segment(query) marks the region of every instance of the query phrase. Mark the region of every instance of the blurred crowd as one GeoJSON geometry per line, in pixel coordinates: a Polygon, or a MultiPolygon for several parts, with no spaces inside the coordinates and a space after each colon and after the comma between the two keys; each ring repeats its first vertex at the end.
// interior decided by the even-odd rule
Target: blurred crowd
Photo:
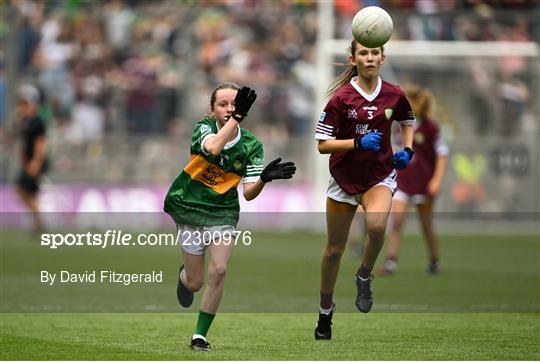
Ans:
{"type": "MultiPolygon", "coordinates": [[[[292,146],[291,138],[312,138],[316,83],[315,52],[317,33],[317,0],[270,1],[254,0],[107,0],[13,0],[0,3],[1,11],[7,14],[0,50],[0,135],[14,115],[8,110],[7,81],[35,84],[41,95],[41,116],[47,123],[50,134],[61,143],[64,160],[57,158],[55,170],[64,170],[65,177],[78,174],[76,163],[66,156],[66,146],[84,146],[85,157],[108,155],[107,136],[144,140],[147,144],[140,147],[129,141],[128,156],[136,153],[148,158],[148,167],[153,167],[163,154],[163,141],[151,141],[152,137],[171,136],[167,140],[189,137],[194,123],[209,111],[209,96],[212,89],[223,80],[254,86],[260,94],[245,126],[276,147],[292,146]]],[[[350,38],[350,22],[355,13],[364,6],[378,5],[388,9],[394,19],[395,28],[392,40],[539,41],[540,18],[535,0],[443,0],[335,0],[336,38],[350,38]]],[[[509,119],[526,124],[538,123],[536,119],[527,115],[537,97],[531,89],[531,67],[528,59],[508,54],[496,60],[495,68],[486,67],[482,60],[467,60],[465,76],[472,81],[468,107],[474,111],[472,124],[477,134],[513,134],[518,128],[509,119]]],[[[422,66],[410,72],[415,83],[429,78],[430,70],[422,66]]],[[[439,97],[456,91],[437,74],[435,78],[447,88],[433,89],[439,97]]],[[[129,179],[129,175],[118,176],[118,167],[111,167],[111,178],[129,179]]],[[[170,178],[169,171],[163,171],[163,179],[170,178]]],[[[161,170],[170,170],[171,166],[163,166],[161,170]]],[[[402,82],[400,77],[388,80],[402,82]]],[[[435,86],[426,81],[424,86],[435,86]]],[[[449,73],[448,78],[458,79],[449,73]]]]}
{"type": "MultiPolygon", "coordinates": [[[[277,1],[147,1],[125,0],[96,1],[80,0],[13,0],[6,6],[13,6],[16,20],[8,24],[17,30],[17,80],[34,82],[39,88],[44,99],[42,115],[71,142],[85,142],[101,138],[104,133],[155,134],[185,132],[208,108],[208,94],[215,85],[224,80],[251,84],[260,91],[256,114],[250,115],[250,124],[265,134],[303,136],[311,133],[314,93],[314,48],[317,34],[316,2],[311,0],[277,1]]],[[[337,38],[350,38],[350,19],[362,6],[377,5],[392,9],[392,15],[399,17],[393,39],[468,40],[508,40],[515,41],[538,40],[538,19],[533,17],[532,3],[524,0],[489,1],[467,0],[423,1],[405,0],[372,1],[336,0],[337,38]],[[499,9],[518,9],[509,16],[507,12],[499,14],[499,9]]],[[[505,86],[502,91],[512,98],[527,97],[519,86],[505,86]]],[[[7,116],[4,110],[1,116],[3,122],[7,116]]],[[[0,55],[6,58],[6,48],[0,55]]]]}
{"type": "Polygon", "coordinates": [[[72,142],[84,142],[98,139],[108,132],[144,135],[183,132],[208,110],[209,93],[220,81],[231,80],[241,84],[249,83],[260,91],[256,114],[250,115],[250,122],[266,127],[271,132],[298,134],[308,130],[309,104],[313,85],[306,73],[313,61],[312,57],[316,34],[316,10],[313,3],[265,2],[165,1],[41,1],[17,0],[10,3],[16,9],[18,34],[18,79],[36,84],[42,93],[44,101],[43,115],[72,142]]]}

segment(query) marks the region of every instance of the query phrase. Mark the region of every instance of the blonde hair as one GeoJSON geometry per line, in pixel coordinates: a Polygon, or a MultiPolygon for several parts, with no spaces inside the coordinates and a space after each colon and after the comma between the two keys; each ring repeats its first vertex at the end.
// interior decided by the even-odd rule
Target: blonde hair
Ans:
{"type": "MultiPolygon", "coordinates": [[[[330,85],[326,93],[326,97],[329,98],[342,86],[350,82],[352,78],[358,76],[358,71],[356,65],[352,64],[337,63],[334,65],[342,66],[346,68],[344,71],[339,74],[336,78],[330,85]]],[[[354,39],[353,39],[348,50],[350,54],[354,57],[356,51],[356,47],[360,44],[354,39]]],[[[383,57],[384,55],[384,46],[380,47],[383,57]]]]}
{"type": "Polygon", "coordinates": [[[433,102],[434,97],[431,91],[426,88],[416,85],[409,85],[404,88],[406,96],[410,102],[413,111],[416,117],[421,120],[424,120],[431,117],[433,102]]]}

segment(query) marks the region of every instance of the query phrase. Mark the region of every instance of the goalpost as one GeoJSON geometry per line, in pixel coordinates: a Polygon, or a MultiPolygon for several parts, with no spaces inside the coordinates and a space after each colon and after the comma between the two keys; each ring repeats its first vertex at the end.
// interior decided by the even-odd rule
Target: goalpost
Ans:
{"type": "MultiPolygon", "coordinates": [[[[457,41],[412,41],[390,40],[385,47],[385,52],[390,58],[397,57],[447,57],[451,58],[462,57],[480,57],[484,58],[497,57],[509,54],[526,58],[539,58],[539,46],[534,42],[515,42],[497,41],[479,42],[457,41]]],[[[320,1],[318,5],[318,30],[316,50],[316,104],[312,118],[314,127],[317,120],[326,103],[325,93],[334,76],[334,57],[338,56],[345,60],[352,36],[348,39],[333,39],[335,27],[334,6],[334,1],[320,1]]],[[[325,211],[326,190],[329,178],[328,163],[328,155],[320,155],[313,146],[312,162],[313,178],[312,203],[315,211],[325,211]]],[[[540,195],[538,201],[540,205],[540,195]]]]}

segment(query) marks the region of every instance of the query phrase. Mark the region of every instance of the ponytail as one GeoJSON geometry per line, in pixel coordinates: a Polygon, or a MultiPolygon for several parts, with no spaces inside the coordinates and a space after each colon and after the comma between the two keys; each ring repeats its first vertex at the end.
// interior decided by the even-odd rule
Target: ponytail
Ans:
{"type": "Polygon", "coordinates": [[[338,89],[342,86],[350,82],[354,77],[358,75],[357,67],[353,64],[347,64],[349,65],[341,64],[337,64],[348,67],[342,72],[336,78],[330,85],[326,93],[326,98],[331,98],[336,91],[338,89]]]}
{"type": "MultiPolygon", "coordinates": [[[[347,68],[337,76],[335,80],[331,83],[326,93],[326,98],[331,98],[336,91],[342,86],[350,82],[354,77],[358,76],[358,71],[356,65],[354,64],[335,63],[334,65],[345,67],[347,68]]],[[[354,39],[353,39],[349,48],[349,53],[354,57],[355,52],[357,47],[359,43],[354,39]]],[[[381,46],[381,51],[384,56],[384,46],[381,46]]]]}

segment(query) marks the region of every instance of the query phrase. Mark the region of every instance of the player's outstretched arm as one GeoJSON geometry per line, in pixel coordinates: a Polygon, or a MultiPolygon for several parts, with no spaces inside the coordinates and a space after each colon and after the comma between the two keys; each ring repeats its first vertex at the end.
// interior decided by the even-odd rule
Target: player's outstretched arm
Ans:
{"type": "Polygon", "coordinates": [[[249,201],[252,200],[258,196],[264,187],[266,183],[270,182],[277,179],[288,179],[292,178],[296,171],[296,165],[292,162],[281,162],[281,158],[277,158],[269,163],[264,169],[261,174],[257,182],[251,183],[244,183],[244,191],[243,191],[245,199],[249,201]]]}

